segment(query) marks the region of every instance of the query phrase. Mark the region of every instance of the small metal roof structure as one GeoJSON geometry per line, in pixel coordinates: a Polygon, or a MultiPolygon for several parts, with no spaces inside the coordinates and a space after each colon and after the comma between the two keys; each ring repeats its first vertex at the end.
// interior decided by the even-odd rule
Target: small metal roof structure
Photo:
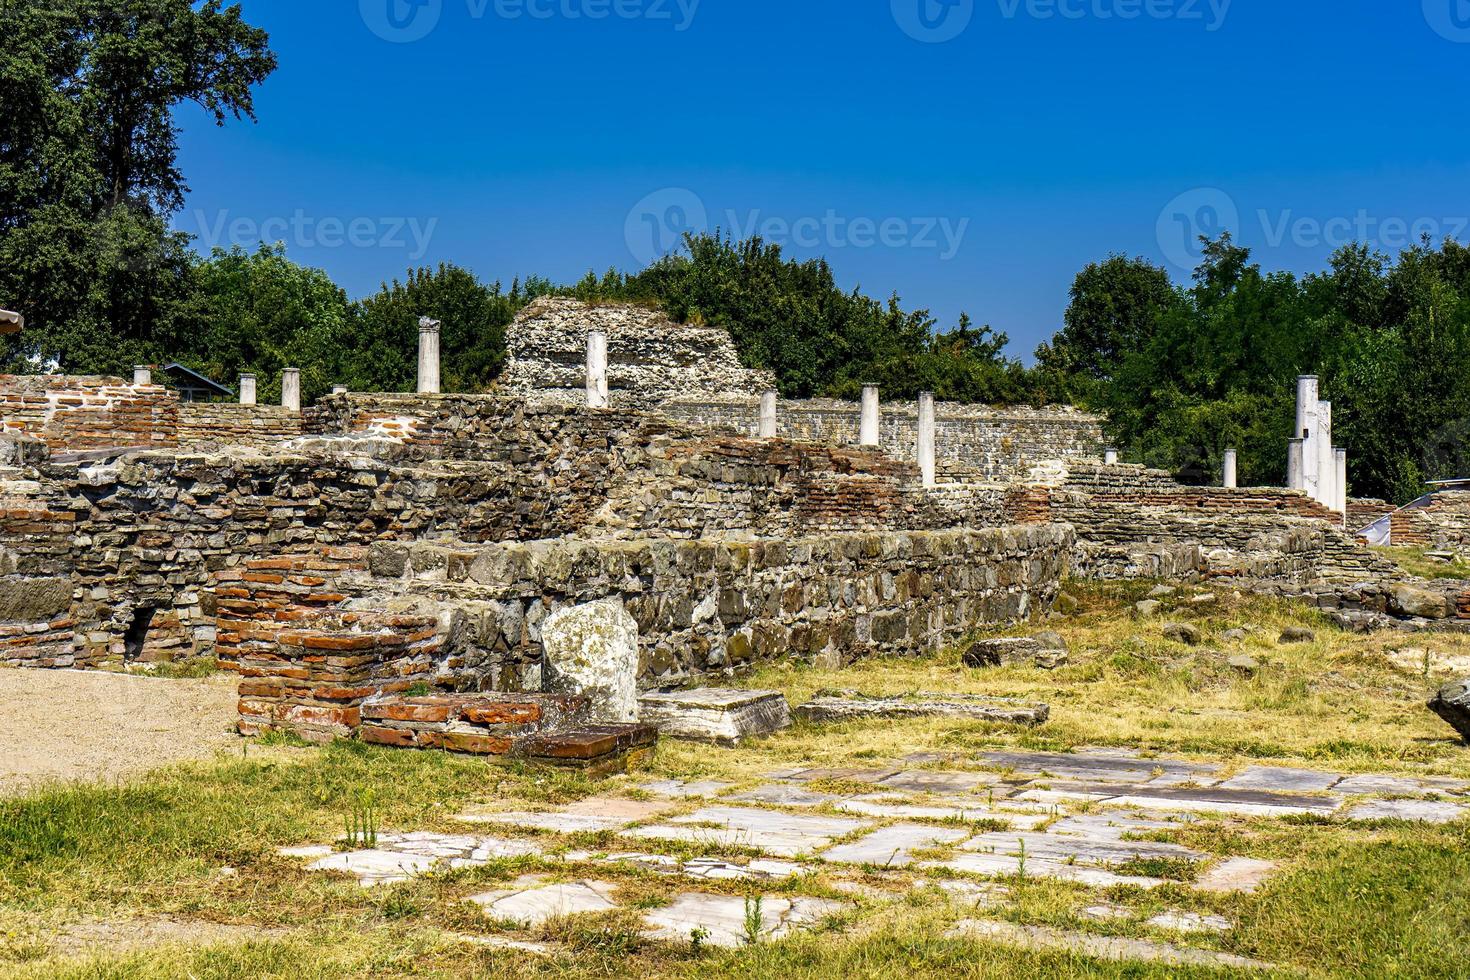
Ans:
{"type": "Polygon", "coordinates": [[[1429,486],[1437,488],[1439,490],[1458,490],[1470,488],[1470,478],[1458,478],[1457,479],[1430,481],[1426,481],[1429,486]]]}
{"type": "Polygon", "coordinates": [[[0,308],[0,335],[12,334],[21,332],[24,326],[24,318],[21,314],[6,310],[0,308]]]}
{"type": "Polygon", "coordinates": [[[216,398],[235,398],[235,391],[177,362],[173,362],[159,369],[169,377],[170,385],[178,390],[182,400],[191,402],[206,401],[216,398]]]}

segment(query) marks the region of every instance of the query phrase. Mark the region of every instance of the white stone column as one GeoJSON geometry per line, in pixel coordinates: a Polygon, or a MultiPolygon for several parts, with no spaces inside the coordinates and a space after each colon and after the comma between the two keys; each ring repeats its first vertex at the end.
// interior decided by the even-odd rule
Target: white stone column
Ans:
{"type": "Polygon", "coordinates": [[[1119,450],[1112,448],[1106,448],[1104,455],[1104,461],[1105,465],[1112,466],[1118,465],[1119,461],[1119,450]]]}
{"type": "Polygon", "coordinates": [[[1335,484],[1336,492],[1335,508],[1343,515],[1346,521],[1348,498],[1347,473],[1347,450],[1343,448],[1334,448],[1334,455],[1335,484]]]}
{"type": "Polygon", "coordinates": [[[441,390],[441,373],[440,342],[441,322],[427,317],[422,317],[419,321],[419,336],[417,390],[419,394],[439,394],[441,390]]]}
{"type": "Polygon", "coordinates": [[[767,391],[761,396],[758,430],[758,437],[762,439],[771,439],[776,437],[778,425],[778,393],[774,391],[767,391]]]}
{"type": "Polygon", "coordinates": [[[586,382],[587,404],[590,408],[609,408],[609,394],[607,372],[608,349],[606,333],[599,331],[591,331],[587,338],[587,373],[586,382]]]}
{"type": "Polygon", "coordinates": [[[287,368],[282,371],[281,395],[283,407],[291,411],[301,411],[300,368],[287,368]]]}
{"type": "Polygon", "coordinates": [[[147,386],[152,384],[151,371],[150,367],[142,365],[135,365],[133,369],[133,384],[136,386],[147,386]]]}
{"type": "Polygon", "coordinates": [[[257,402],[257,382],[256,375],[252,373],[242,373],[239,377],[239,401],[242,406],[255,406],[257,402]]]}
{"type": "Polygon", "coordinates": [[[918,408],[918,462],[924,488],[936,486],[936,424],[934,398],[932,392],[923,392],[919,395],[918,408]]]}
{"type": "Polygon", "coordinates": [[[1233,489],[1238,487],[1238,455],[1236,450],[1231,449],[1225,451],[1223,469],[1223,487],[1233,489]]]}
{"type": "Polygon", "coordinates": [[[862,391],[860,430],[860,445],[864,447],[876,447],[880,445],[880,393],[877,385],[864,385],[862,391]]]}
{"type": "Polygon", "coordinates": [[[1316,449],[1317,491],[1316,499],[1328,508],[1334,508],[1336,499],[1336,471],[1333,456],[1333,412],[1332,403],[1328,401],[1319,401],[1317,411],[1317,427],[1313,438],[1317,442],[1308,449],[1316,449]]]}
{"type": "Polygon", "coordinates": [[[1304,485],[1304,449],[1306,440],[1299,437],[1289,440],[1288,453],[1287,488],[1301,490],[1304,485]]]}
{"type": "Polygon", "coordinates": [[[1319,378],[1314,375],[1304,375],[1297,378],[1296,423],[1294,437],[1304,440],[1302,464],[1298,484],[1290,488],[1304,491],[1315,500],[1318,492],[1319,455],[1317,451],[1317,416],[1319,397],[1319,378]]]}

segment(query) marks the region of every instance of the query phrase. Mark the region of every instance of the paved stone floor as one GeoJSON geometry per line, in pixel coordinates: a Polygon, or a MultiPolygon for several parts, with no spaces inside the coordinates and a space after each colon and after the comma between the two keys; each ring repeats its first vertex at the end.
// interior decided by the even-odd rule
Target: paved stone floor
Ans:
{"type": "MultiPolygon", "coordinates": [[[[1166,839],[1198,822],[1315,814],[1345,821],[1405,820],[1441,824],[1470,816],[1470,782],[1388,775],[1345,775],[1283,767],[1253,766],[1225,778],[1220,766],[1145,758],[1114,749],[1070,753],[991,752],[968,758],[927,754],[881,769],[786,769],[755,785],[666,779],[635,782],[632,796],[615,792],[544,812],[475,810],[456,818],[469,827],[494,827],[495,834],[382,833],[371,848],[343,852],[324,845],[289,849],[284,854],[310,860],[312,869],[350,873],[366,887],[390,885],[424,873],[484,865],[503,858],[535,858],[536,872],[471,898],[493,922],[528,928],[557,917],[618,909],[617,887],[597,878],[597,868],[628,867],[691,883],[665,905],[640,912],[647,937],[733,946],[750,940],[756,916],[761,938],[774,939],[813,926],[850,905],[825,898],[770,895],[744,898],[700,892],[698,882],[740,881],[747,887],[820,873],[837,892],[900,899],[915,888],[934,887],[970,915],[953,933],[1034,949],[1070,949],[1097,958],[1252,968],[1263,965],[1208,949],[1023,925],[982,917],[1007,903],[1008,882],[1020,877],[1051,878],[1092,887],[1131,886],[1145,891],[1171,885],[1209,893],[1248,893],[1263,887],[1277,868],[1269,860],[1212,854],[1166,839]],[[604,846],[610,833],[626,848],[577,848],[579,834],[604,846]]],[[[1093,921],[1125,920],[1180,937],[1227,934],[1234,924],[1224,917],[1174,909],[1146,917],[1123,905],[1099,901],[1082,914],[1093,921]]]]}

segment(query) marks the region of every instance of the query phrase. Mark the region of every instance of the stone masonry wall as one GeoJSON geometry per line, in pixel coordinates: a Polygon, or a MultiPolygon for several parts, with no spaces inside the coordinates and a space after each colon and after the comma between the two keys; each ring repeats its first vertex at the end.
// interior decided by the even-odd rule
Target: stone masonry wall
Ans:
{"type": "Polygon", "coordinates": [[[837,663],[868,654],[915,655],[955,642],[977,625],[1013,622],[1048,609],[1055,597],[1074,542],[1070,528],[1055,526],[903,533],[839,534],[783,540],[723,540],[550,541],[477,546],[379,544],[371,560],[377,592],[387,588],[452,609],[473,607],[475,630],[470,647],[495,651],[522,664],[540,661],[540,623],[559,607],[619,596],[638,623],[642,653],[639,681],[646,687],[747,666],[758,660],[786,657],[837,663]]]}
{"type": "Polygon", "coordinates": [[[265,405],[247,406],[230,403],[184,403],[179,406],[178,443],[185,447],[241,445],[264,449],[279,446],[287,440],[300,437],[304,432],[302,414],[282,407],[265,405]]]}
{"type": "MultiPolygon", "coordinates": [[[[1101,460],[1104,441],[1099,418],[1068,407],[1043,408],[998,408],[945,402],[936,404],[936,456],[941,468],[965,474],[963,478],[1005,483],[1025,479],[1037,462],[1055,459],[1073,461],[1101,460]]],[[[860,405],[850,402],[818,399],[778,402],[777,434],[792,440],[856,447],[860,432],[860,405]]],[[[759,398],[678,395],[658,406],[657,414],[687,425],[728,430],[749,436],[757,434],[759,398]]],[[[882,451],[899,460],[916,460],[917,430],[917,405],[912,403],[884,403],[881,408],[880,441],[882,451]]]]}
{"type": "Polygon", "coordinates": [[[499,391],[536,401],[585,406],[587,333],[601,329],[608,337],[608,385],[611,405],[616,408],[647,408],[674,395],[739,393],[756,395],[775,388],[775,378],[768,372],[743,369],[730,336],[724,329],[676,323],[659,311],[631,306],[593,305],[569,298],[542,297],[525,308],[507,330],[508,365],[497,385],[499,391]]]}
{"type": "Polygon", "coordinates": [[[158,385],[134,386],[120,379],[103,377],[0,375],[0,434],[24,434],[43,441],[55,453],[118,447],[166,447],[178,445],[178,401],[174,393],[158,385]]]}

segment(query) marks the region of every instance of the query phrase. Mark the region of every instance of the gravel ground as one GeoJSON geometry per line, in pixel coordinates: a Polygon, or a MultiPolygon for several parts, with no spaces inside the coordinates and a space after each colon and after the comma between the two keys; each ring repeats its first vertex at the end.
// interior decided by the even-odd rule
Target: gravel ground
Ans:
{"type": "Polygon", "coordinates": [[[171,680],[95,672],[0,669],[0,794],[14,794],[40,783],[57,781],[111,781],[182,760],[212,757],[218,750],[237,747],[240,739],[231,730],[236,718],[236,678],[226,675],[203,679],[171,680]]]}

